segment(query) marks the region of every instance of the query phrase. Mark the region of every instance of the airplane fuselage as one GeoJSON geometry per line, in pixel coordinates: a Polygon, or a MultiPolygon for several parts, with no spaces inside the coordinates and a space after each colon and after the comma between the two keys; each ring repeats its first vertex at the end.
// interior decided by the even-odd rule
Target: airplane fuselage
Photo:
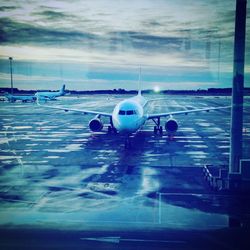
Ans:
{"type": "Polygon", "coordinates": [[[120,133],[129,134],[135,132],[139,129],[140,129],[147,119],[147,118],[144,113],[144,106],[145,106],[147,102],[145,98],[141,95],[137,95],[137,96],[127,99],[124,100],[116,105],[113,111],[112,116],[112,120],[114,128],[120,133]]]}
{"type": "Polygon", "coordinates": [[[20,100],[18,101],[27,102],[34,102],[36,101],[36,97],[31,95],[30,96],[18,95],[13,95],[10,94],[6,95],[6,97],[7,98],[9,102],[14,102],[20,100]]]}
{"type": "Polygon", "coordinates": [[[46,92],[37,92],[35,95],[40,99],[44,99],[53,100],[57,97],[61,96],[61,95],[60,93],[46,92]]]}
{"type": "Polygon", "coordinates": [[[61,90],[54,92],[38,92],[34,95],[39,99],[55,100],[57,96],[58,97],[65,95],[65,84],[64,84],[61,89],[61,90]]]}

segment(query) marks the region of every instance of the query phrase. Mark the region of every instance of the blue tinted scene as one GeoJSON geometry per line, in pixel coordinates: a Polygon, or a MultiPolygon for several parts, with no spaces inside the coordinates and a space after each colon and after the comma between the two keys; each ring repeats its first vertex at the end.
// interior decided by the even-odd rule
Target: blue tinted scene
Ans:
{"type": "Polygon", "coordinates": [[[0,249],[227,249],[249,249],[250,243],[250,88],[250,20],[249,7],[246,0],[175,0],[139,0],[131,1],[123,0],[21,1],[0,1],[0,249]]]}

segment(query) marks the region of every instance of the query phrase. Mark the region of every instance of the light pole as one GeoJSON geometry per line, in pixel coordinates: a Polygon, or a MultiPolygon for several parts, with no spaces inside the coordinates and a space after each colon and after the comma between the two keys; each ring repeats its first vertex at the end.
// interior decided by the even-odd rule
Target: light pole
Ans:
{"type": "Polygon", "coordinates": [[[9,57],[10,63],[10,68],[11,82],[11,93],[13,96],[13,83],[12,70],[12,62],[13,58],[11,57],[9,57]]]}

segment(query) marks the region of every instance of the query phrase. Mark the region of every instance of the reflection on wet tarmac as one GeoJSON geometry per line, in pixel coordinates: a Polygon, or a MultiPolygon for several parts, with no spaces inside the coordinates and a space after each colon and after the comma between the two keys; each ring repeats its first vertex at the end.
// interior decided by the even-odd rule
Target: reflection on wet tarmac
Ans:
{"type": "MultiPolygon", "coordinates": [[[[152,134],[154,123],[148,122],[137,134],[132,136],[132,149],[124,149],[124,137],[107,133],[107,127],[100,133],[91,133],[88,128],[88,122],[92,117],[70,113],[56,112],[56,115],[46,108],[30,104],[25,105],[21,104],[1,103],[0,159],[1,165],[0,174],[0,224],[56,225],[61,221],[62,227],[66,227],[73,222],[82,227],[88,223],[95,223],[99,225],[106,223],[118,223],[129,227],[143,225],[158,227],[193,228],[219,228],[227,226],[229,213],[226,207],[230,206],[230,199],[225,196],[225,203],[221,198],[215,203],[216,196],[212,195],[206,198],[207,188],[202,178],[201,167],[205,164],[212,164],[216,166],[228,164],[230,117],[230,111],[203,113],[176,117],[181,125],[174,138],[169,138],[166,133],[162,136],[152,134]],[[217,210],[213,207],[222,208],[217,210]],[[178,197],[174,195],[177,191],[178,197]]],[[[161,112],[169,110],[187,109],[206,106],[208,99],[191,97],[187,98],[170,96],[167,100],[150,106],[151,112],[161,112]]],[[[103,111],[111,111],[114,104],[121,100],[124,96],[119,97],[107,102],[104,96],[94,96],[90,98],[77,98],[67,97],[55,104],[60,105],[99,109],[103,111]]],[[[213,100],[215,105],[228,105],[230,100],[223,98],[213,100]]],[[[249,132],[245,132],[244,139],[249,142],[249,132]]],[[[237,215],[237,208],[232,213],[237,215]]]]}

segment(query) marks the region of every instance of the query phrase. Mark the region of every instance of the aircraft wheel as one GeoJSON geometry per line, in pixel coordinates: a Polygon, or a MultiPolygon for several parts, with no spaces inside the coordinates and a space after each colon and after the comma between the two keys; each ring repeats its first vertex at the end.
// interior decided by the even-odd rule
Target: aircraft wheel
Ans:
{"type": "Polygon", "coordinates": [[[112,126],[108,126],[108,132],[110,135],[113,131],[114,134],[117,134],[117,130],[113,127],[112,126]]]}
{"type": "Polygon", "coordinates": [[[161,125],[159,128],[159,132],[161,136],[163,133],[163,129],[161,125]]]}
{"type": "Polygon", "coordinates": [[[154,134],[157,134],[158,128],[157,130],[157,126],[154,126],[154,134]]]}
{"type": "Polygon", "coordinates": [[[109,134],[112,133],[112,127],[110,126],[108,126],[108,132],[109,134]]]}

